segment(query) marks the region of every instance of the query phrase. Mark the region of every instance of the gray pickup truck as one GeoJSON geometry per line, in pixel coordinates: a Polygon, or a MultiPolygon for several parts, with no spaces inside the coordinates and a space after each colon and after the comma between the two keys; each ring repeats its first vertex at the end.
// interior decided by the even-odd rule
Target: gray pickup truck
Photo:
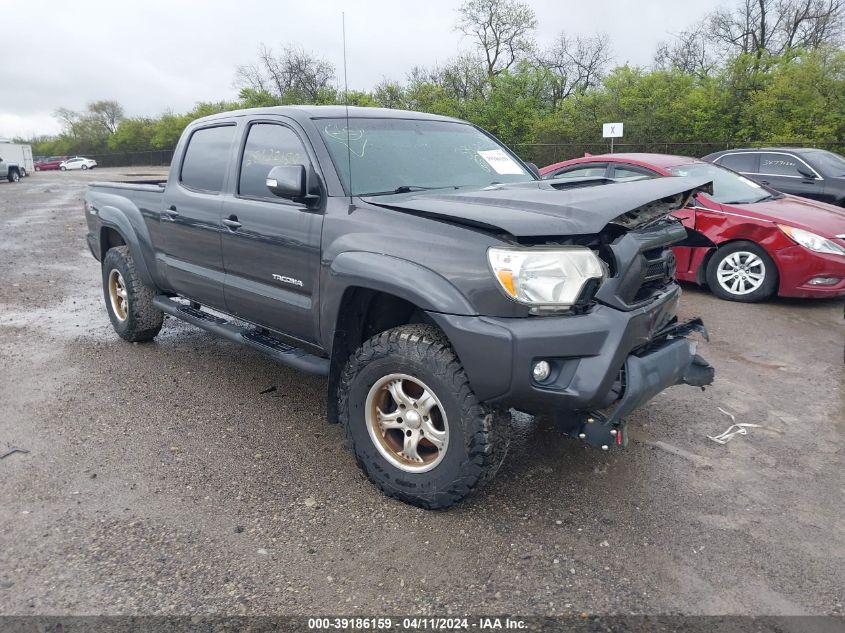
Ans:
{"type": "Polygon", "coordinates": [[[106,309],[116,332],[130,342],[150,341],[158,334],[166,314],[268,354],[280,363],[327,377],[328,419],[342,424],[348,444],[366,475],[387,495],[427,508],[448,508],[494,476],[508,448],[510,409],[553,414],[563,432],[605,450],[627,444],[625,416],[662,390],[675,384],[707,385],[714,373],[686,336],[703,327],[699,319],[680,323],[675,315],[681,291],[675,280],[671,245],[685,238],[685,228],[669,215],[710,183],[694,178],[665,178],[595,187],[591,181],[541,181],[534,166],[525,163],[485,131],[459,120],[413,112],[360,108],[290,106],[229,112],[196,120],[182,133],[167,182],[91,183],[85,199],[91,253],[100,261],[106,309]]]}

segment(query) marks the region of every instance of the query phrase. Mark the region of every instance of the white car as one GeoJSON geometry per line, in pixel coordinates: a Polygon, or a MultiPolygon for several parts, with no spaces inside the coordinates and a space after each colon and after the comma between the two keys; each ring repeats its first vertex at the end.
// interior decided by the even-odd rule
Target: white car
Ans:
{"type": "Polygon", "coordinates": [[[95,160],[77,156],[78,157],[73,157],[62,162],[59,167],[62,171],[77,169],[87,170],[88,169],[92,169],[97,166],[97,162],[95,160]]]}

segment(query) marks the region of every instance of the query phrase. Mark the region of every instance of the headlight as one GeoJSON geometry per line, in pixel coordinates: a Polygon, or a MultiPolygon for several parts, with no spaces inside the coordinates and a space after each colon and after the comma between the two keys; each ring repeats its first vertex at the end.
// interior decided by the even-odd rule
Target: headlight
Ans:
{"type": "Polygon", "coordinates": [[[520,303],[537,306],[548,306],[569,307],[577,301],[586,283],[592,279],[603,279],[604,267],[594,252],[587,248],[578,246],[559,248],[489,248],[488,260],[495,276],[505,293],[514,300],[520,303]]]}
{"type": "Polygon", "coordinates": [[[845,248],[828,239],[807,231],[786,225],[777,224],[777,227],[798,244],[812,251],[822,253],[841,255],[845,255],[845,248]]]}

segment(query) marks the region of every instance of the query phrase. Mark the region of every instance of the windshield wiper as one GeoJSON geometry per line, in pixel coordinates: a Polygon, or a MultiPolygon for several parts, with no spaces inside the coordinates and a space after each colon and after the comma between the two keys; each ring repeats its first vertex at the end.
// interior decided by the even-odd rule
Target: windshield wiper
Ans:
{"type": "Polygon", "coordinates": [[[459,187],[453,186],[441,186],[435,187],[411,185],[401,185],[393,190],[360,194],[358,195],[363,197],[406,193],[420,191],[442,189],[447,189],[451,188],[456,189],[459,187]]]}

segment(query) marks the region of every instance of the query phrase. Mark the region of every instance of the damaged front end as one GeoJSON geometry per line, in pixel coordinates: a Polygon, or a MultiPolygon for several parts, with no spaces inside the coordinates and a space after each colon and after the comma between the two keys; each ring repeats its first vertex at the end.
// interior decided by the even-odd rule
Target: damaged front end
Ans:
{"type": "Polygon", "coordinates": [[[698,331],[706,341],[710,339],[700,317],[682,322],[674,322],[658,331],[648,344],[632,352],[621,367],[609,395],[610,403],[605,407],[589,411],[561,412],[556,413],[556,423],[562,432],[586,441],[589,445],[607,450],[612,446],[627,446],[626,417],[666,388],[683,384],[703,388],[714,381],[715,369],[696,352],[697,342],[687,337],[698,331]]]}

